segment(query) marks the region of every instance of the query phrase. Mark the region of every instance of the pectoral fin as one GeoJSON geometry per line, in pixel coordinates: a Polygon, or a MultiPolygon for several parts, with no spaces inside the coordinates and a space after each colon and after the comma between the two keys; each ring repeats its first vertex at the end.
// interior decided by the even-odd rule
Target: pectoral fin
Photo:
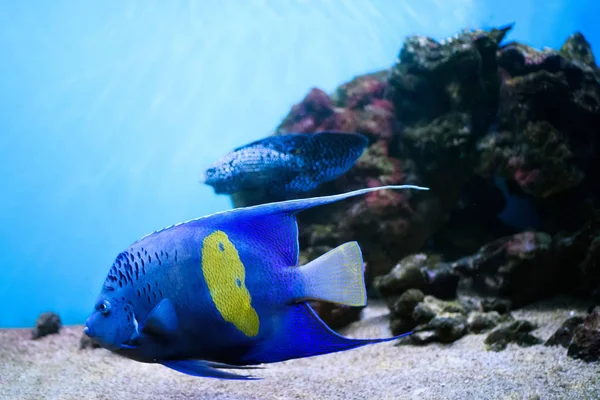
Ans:
{"type": "Polygon", "coordinates": [[[149,335],[165,336],[169,336],[177,332],[178,326],[178,319],[176,311],[172,302],[168,299],[163,299],[159,304],[152,309],[146,320],[142,329],[142,332],[149,335]]]}

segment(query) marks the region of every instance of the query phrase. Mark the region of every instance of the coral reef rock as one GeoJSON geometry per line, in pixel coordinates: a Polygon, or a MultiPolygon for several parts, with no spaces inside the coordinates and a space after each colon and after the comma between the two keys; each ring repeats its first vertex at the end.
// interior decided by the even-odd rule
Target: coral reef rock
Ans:
{"type": "Polygon", "coordinates": [[[513,342],[522,347],[526,347],[541,344],[543,341],[530,333],[538,327],[532,323],[525,320],[518,320],[511,322],[502,324],[491,331],[487,336],[484,342],[487,346],[489,350],[496,351],[505,350],[509,343],[513,342]]]}
{"type": "Polygon", "coordinates": [[[446,301],[424,294],[419,289],[409,289],[400,296],[387,299],[390,310],[390,326],[393,333],[397,335],[411,330],[413,334],[408,337],[408,341],[415,344],[426,344],[432,342],[450,343],[459,339],[470,331],[476,333],[480,333],[491,329],[500,323],[512,320],[512,316],[508,314],[502,315],[495,311],[485,312],[479,299],[460,295],[455,301],[446,301]]]}
{"type": "Polygon", "coordinates": [[[568,356],[579,359],[588,362],[596,361],[600,360],[600,307],[597,306],[587,315],[582,323],[575,328],[573,337],[568,349],[568,356]]]}
{"type": "Polygon", "coordinates": [[[474,312],[469,315],[467,322],[469,327],[472,332],[476,333],[480,333],[491,329],[498,325],[503,319],[503,316],[496,311],[491,311],[489,312],[474,312]]]}
{"type": "MultiPolygon", "coordinates": [[[[430,187],[431,191],[380,191],[298,214],[301,260],[306,262],[346,241],[357,240],[363,252],[367,288],[370,295],[381,294],[400,315],[415,302],[408,294],[399,304],[389,300],[413,289],[443,299],[453,299],[463,286],[483,297],[478,312],[496,311],[500,315],[531,302],[560,292],[600,298],[600,154],[600,72],[590,46],[581,33],[570,35],[559,50],[546,48],[539,50],[517,42],[502,43],[511,26],[495,29],[462,31],[442,42],[423,36],[408,36],[391,68],[356,77],[328,94],[319,88],[312,88],[300,102],[294,105],[272,134],[312,133],[328,129],[363,133],[370,141],[367,149],[349,172],[301,196],[329,195],[378,185],[413,184],[430,187]]],[[[443,338],[457,337],[471,321],[476,330],[491,325],[498,316],[434,315],[438,331],[452,322],[458,327],[443,338]]],[[[358,317],[358,313],[336,306],[321,310],[322,316],[334,318],[342,324],[358,317]]],[[[415,325],[414,319],[396,315],[393,324],[397,332],[415,325]]],[[[421,301],[413,310],[419,310],[419,321],[431,315],[421,301]]],[[[236,206],[256,201],[237,194],[231,198],[236,206]]]]}
{"type": "Polygon", "coordinates": [[[589,221],[579,230],[571,234],[561,233],[554,236],[541,232],[524,232],[510,236],[500,238],[482,247],[475,255],[463,258],[449,264],[454,272],[461,276],[460,286],[468,285],[481,295],[497,297],[497,301],[508,301],[513,308],[517,308],[537,300],[561,293],[583,296],[597,295],[600,285],[600,226],[595,219],[589,221]]]}
{"type": "Polygon", "coordinates": [[[539,232],[525,232],[511,236],[501,238],[481,248],[479,252],[473,256],[461,259],[452,264],[455,270],[462,275],[471,279],[473,289],[481,294],[509,299],[514,307],[519,307],[535,300],[555,293],[560,284],[559,267],[554,249],[552,245],[552,238],[547,234],[539,232]]]}
{"type": "Polygon", "coordinates": [[[408,37],[399,55],[397,63],[391,70],[388,95],[395,105],[399,119],[409,124],[432,120],[441,115],[457,109],[481,114],[494,109],[499,82],[497,68],[497,48],[510,27],[495,29],[489,32],[479,30],[473,31],[464,31],[452,38],[441,42],[422,36],[408,37]]]}
{"type": "Polygon", "coordinates": [[[36,339],[52,334],[57,334],[61,330],[62,324],[60,317],[56,313],[50,312],[44,312],[37,319],[35,328],[32,331],[32,338],[36,339]]]}
{"type": "Polygon", "coordinates": [[[584,320],[583,317],[578,316],[574,316],[566,320],[558,329],[544,344],[547,346],[561,346],[567,349],[571,343],[576,328],[583,323],[584,320]]]}
{"type": "Polygon", "coordinates": [[[420,253],[406,257],[399,262],[388,274],[375,278],[374,283],[375,288],[385,297],[397,295],[402,295],[407,289],[418,289],[428,294],[444,299],[455,298],[459,277],[450,266],[442,262],[440,257],[436,255],[429,255],[420,253]]]}

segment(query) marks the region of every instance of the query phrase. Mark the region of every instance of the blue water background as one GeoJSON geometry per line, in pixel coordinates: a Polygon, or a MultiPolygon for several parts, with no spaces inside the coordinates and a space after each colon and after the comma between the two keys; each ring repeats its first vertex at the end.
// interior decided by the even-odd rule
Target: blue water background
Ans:
{"type": "Polygon", "coordinates": [[[441,40],[464,27],[488,27],[517,22],[510,37],[538,47],[558,47],[575,29],[583,32],[596,48],[600,48],[600,30],[596,27],[600,4],[593,1],[378,0],[304,0],[89,1],[45,0],[22,2],[5,0],[0,3],[0,251],[2,267],[0,274],[0,326],[31,326],[40,312],[51,310],[58,312],[66,324],[81,323],[90,309],[115,255],[142,235],[162,227],[231,207],[228,198],[215,196],[211,189],[197,182],[205,166],[237,145],[268,135],[293,105],[315,86],[328,91],[357,75],[391,66],[407,34],[425,34],[441,40]]]}

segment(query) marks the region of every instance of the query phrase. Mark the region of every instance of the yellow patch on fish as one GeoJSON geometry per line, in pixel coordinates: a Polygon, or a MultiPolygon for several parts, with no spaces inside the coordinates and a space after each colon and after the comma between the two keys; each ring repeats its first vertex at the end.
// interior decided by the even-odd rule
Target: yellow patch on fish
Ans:
{"type": "Polygon", "coordinates": [[[234,245],[229,239],[226,233],[218,230],[204,238],[202,249],[202,269],[212,300],[223,319],[231,323],[247,336],[252,337],[258,334],[260,324],[258,314],[251,304],[251,296],[245,284],[245,268],[234,245]]]}

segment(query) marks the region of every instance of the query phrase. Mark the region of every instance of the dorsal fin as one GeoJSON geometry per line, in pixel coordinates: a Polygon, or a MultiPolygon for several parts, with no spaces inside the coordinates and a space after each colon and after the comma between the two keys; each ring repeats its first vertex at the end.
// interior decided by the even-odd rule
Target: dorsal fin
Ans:
{"type": "Polygon", "coordinates": [[[254,206],[229,210],[222,212],[222,215],[226,213],[232,215],[237,214],[241,217],[279,215],[291,215],[315,207],[334,203],[346,199],[364,194],[381,190],[401,190],[405,189],[428,190],[430,188],[413,185],[388,185],[378,187],[366,188],[340,194],[334,195],[297,199],[279,202],[261,204],[254,206]]]}
{"type": "Polygon", "coordinates": [[[210,215],[196,220],[191,223],[197,223],[204,227],[209,226],[213,229],[220,229],[233,234],[237,233],[243,237],[247,237],[250,232],[254,241],[258,243],[264,243],[264,250],[278,253],[282,264],[288,266],[297,266],[299,254],[298,231],[296,213],[315,207],[333,203],[339,201],[371,192],[388,189],[406,189],[429,190],[427,188],[411,185],[393,185],[362,189],[336,195],[299,199],[258,205],[249,207],[233,209],[210,215]]]}
{"type": "Polygon", "coordinates": [[[286,134],[284,135],[279,135],[271,136],[261,139],[252,142],[235,148],[232,152],[235,152],[247,148],[259,145],[275,150],[275,151],[288,152],[303,145],[310,137],[310,135],[304,134],[286,134]]]}

